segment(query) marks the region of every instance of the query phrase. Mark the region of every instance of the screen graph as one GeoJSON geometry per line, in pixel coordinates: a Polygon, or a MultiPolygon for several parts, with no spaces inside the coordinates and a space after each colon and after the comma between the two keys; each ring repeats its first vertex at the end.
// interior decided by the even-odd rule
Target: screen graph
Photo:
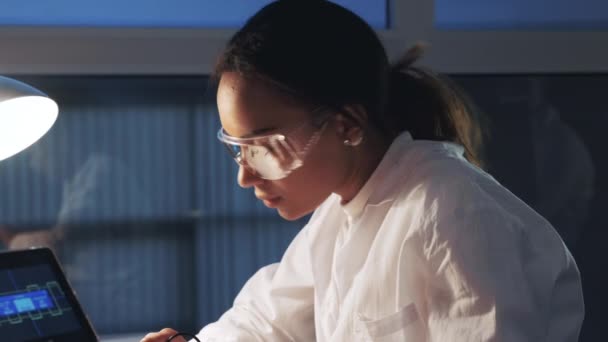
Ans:
{"type": "Polygon", "coordinates": [[[12,292],[0,293],[0,326],[4,324],[18,324],[28,319],[33,320],[40,320],[47,316],[58,316],[72,310],[68,303],[65,300],[65,295],[57,282],[51,281],[43,285],[35,284],[28,285],[25,289],[12,292]]]}
{"type": "Polygon", "coordinates": [[[49,265],[33,265],[33,266],[4,269],[0,269],[0,336],[7,337],[11,340],[35,340],[79,330],[81,329],[79,321],[65,292],[58,281],[58,277],[53,271],[49,265]]]}

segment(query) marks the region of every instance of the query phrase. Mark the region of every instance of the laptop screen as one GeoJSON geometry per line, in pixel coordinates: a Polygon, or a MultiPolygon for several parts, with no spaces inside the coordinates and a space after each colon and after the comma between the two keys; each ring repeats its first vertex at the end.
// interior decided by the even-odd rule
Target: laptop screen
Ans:
{"type": "Polygon", "coordinates": [[[0,335],[3,341],[12,341],[16,342],[25,341],[68,342],[77,341],[82,342],[97,341],[94,332],[82,310],[52,252],[47,249],[34,249],[32,250],[0,253],[0,335]]]}

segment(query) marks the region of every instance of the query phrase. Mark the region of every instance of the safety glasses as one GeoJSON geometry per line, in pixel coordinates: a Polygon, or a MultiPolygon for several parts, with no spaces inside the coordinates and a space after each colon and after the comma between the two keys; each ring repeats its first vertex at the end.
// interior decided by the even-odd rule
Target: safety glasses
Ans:
{"type": "MultiPolygon", "coordinates": [[[[330,115],[316,115],[312,120],[308,120],[287,133],[283,134],[279,133],[245,138],[239,138],[228,135],[222,128],[218,132],[217,136],[227,149],[229,153],[236,162],[261,178],[269,180],[277,180],[285,178],[292,172],[302,166],[307,155],[320,138],[326,126],[330,115]]],[[[317,109],[313,113],[320,113],[322,109],[317,109]]]]}

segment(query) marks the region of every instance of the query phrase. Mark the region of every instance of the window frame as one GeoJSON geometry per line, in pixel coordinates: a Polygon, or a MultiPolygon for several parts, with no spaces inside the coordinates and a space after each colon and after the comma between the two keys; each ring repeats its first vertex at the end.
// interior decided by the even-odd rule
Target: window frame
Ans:
{"type": "MultiPolygon", "coordinates": [[[[3,51],[3,57],[0,61],[0,74],[71,75],[75,74],[132,75],[205,75],[210,73],[219,53],[237,29],[204,29],[94,28],[20,27],[0,27],[0,45],[3,51]]],[[[396,58],[415,42],[422,41],[429,43],[430,47],[422,63],[442,72],[451,73],[540,73],[607,72],[608,66],[608,31],[585,31],[465,30],[439,30],[434,27],[434,1],[422,0],[389,0],[390,28],[376,31],[384,43],[391,58],[396,58]]]]}

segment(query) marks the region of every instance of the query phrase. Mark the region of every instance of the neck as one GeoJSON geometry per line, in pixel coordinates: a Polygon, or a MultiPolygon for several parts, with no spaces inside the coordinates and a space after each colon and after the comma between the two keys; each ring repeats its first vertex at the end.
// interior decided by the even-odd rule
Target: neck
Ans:
{"type": "Polygon", "coordinates": [[[336,193],[341,197],[343,205],[350,202],[359,192],[366,183],[377,168],[389,147],[391,143],[374,133],[369,133],[366,139],[361,146],[355,147],[352,152],[352,157],[351,162],[347,169],[347,175],[343,184],[336,193]]]}

